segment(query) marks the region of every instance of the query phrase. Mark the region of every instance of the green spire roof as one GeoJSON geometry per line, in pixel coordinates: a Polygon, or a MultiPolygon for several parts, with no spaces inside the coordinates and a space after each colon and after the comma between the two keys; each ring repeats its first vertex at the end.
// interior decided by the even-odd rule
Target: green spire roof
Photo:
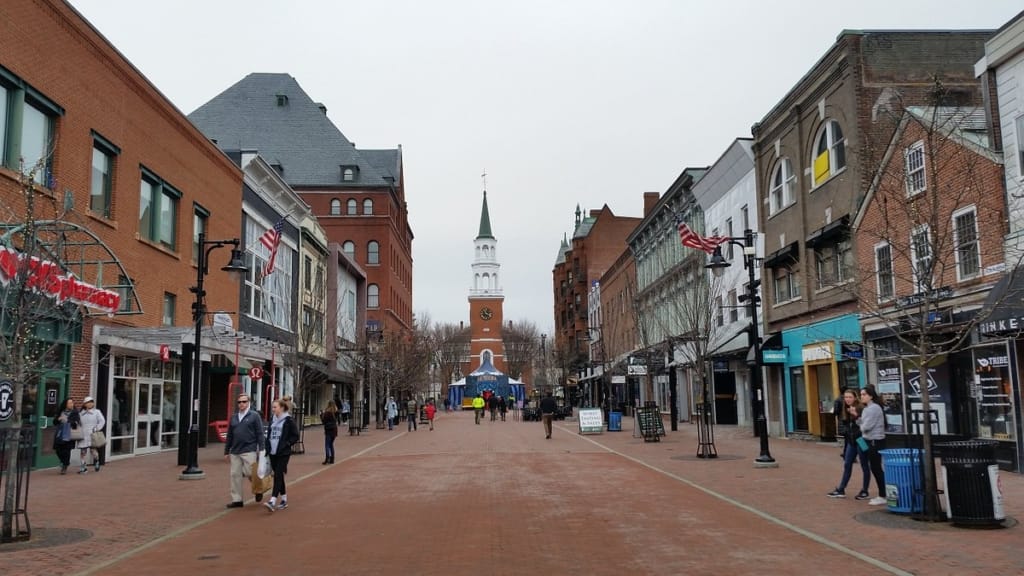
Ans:
{"type": "Polygon", "coordinates": [[[483,199],[482,208],[479,231],[477,239],[494,239],[491,229],[488,206],[487,202],[486,189],[483,193],[483,199]]]}

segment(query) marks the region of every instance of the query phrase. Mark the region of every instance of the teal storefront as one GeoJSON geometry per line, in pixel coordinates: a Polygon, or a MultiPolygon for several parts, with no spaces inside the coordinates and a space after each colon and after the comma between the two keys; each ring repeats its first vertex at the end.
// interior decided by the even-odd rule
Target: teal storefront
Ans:
{"type": "Polygon", "coordinates": [[[849,314],[783,331],[774,345],[763,350],[762,360],[773,381],[782,389],[782,413],[785,417],[785,433],[802,433],[829,438],[835,435],[834,401],[842,388],[850,386],[861,387],[865,384],[864,350],[861,340],[861,328],[857,315],[849,314]]]}

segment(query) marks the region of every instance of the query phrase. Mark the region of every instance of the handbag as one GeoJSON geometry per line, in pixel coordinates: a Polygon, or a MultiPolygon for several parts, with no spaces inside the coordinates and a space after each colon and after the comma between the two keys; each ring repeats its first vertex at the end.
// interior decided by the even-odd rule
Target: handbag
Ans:
{"type": "Polygon", "coordinates": [[[861,452],[867,452],[870,450],[870,446],[863,436],[856,438],[856,443],[861,452]]]}
{"type": "Polygon", "coordinates": [[[84,429],[80,426],[77,428],[70,428],[69,441],[75,441],[84,440],[84,429]]]}
{"type": "Polygon", "coordinates": [[[92,447],[96,448],[100,448],[104,447],[107,441],[105,435],[102,431],[96,430],[91,435],[91,443],[92,447]]]}

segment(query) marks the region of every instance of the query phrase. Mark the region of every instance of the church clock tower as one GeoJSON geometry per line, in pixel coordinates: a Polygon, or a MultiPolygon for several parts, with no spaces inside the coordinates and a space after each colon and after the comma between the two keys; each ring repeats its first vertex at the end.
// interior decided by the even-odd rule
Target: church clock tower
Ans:
{"type": "Polygon", "coordinates": [[[496,252],[497,242],[492,232],[487,201],[486,189],[483,194],[482,210],[478,235],[474,241],[475,256],[471,267],[473,281],[469,296],[471,340],[469,364],[463,368],[463,373],[468,374],[480,367],[486,352],[494,367],[503,372],[506,371],[502,333],[503,315],[503,296],[500,281],[500,267],[496,252]]]}

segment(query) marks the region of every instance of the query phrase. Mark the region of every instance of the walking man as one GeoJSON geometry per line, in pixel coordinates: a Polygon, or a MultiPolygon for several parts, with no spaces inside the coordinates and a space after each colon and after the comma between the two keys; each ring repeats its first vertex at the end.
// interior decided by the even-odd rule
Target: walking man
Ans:
{"type": "Polygon", "coordinates": [[[479,394],[472,400],[472,406],[474,410],[475,416],[475,423],[479,425],[482,417],[485,404],[484,400],[479,394]]]}
{"type": "Polygon", "coordinates": [[[550,439],[552,435],[552,424],[554,415],[557,409],[557,405],[552,393],[553,392],[548,391],[545,396],[540,402],[540,407],[539,405],[546,437],[546,439],[550,439]]]}
{"type": "Polygon", "coordinates": [[[501,421],[506,421],[506,417],[507,407],[506,400],[504,396],[500,396],[498,402],[498,408],[500,415],[501,421]]]}
{"type": "MultiPolygon", "coordinates": [[[[262,420],[258,414],[250,409],[250,397],[246,394],[242,394],[237,397],[237,412],[229,421],[225,446],[225,458],[230,461],[230,488],[231,502],[227,504],[226,508],[239,508],[243,506],[242,482],[244,477],[248,477],[257,458],[257,452],[263,449],[264,441],[264,433],[262,420]]],[[[256,494],[256,501],[262,500],[262,494],[256,494]]]]}
{"type": "Polygon", "coordinates": [[[410,399],[407,404],[408,431],[413,431],[417,430],[417,420],[418,416],[417,409],[417,403],[414,397],[410,399]]]}
{"type": "Polygon", "coordinates": [[[495,395],[491,395],[487,401],[487,406],[490,413],[490,418],[491,422],[496,421],[496,415],[498,404],[497,398],[495,395]]]}

